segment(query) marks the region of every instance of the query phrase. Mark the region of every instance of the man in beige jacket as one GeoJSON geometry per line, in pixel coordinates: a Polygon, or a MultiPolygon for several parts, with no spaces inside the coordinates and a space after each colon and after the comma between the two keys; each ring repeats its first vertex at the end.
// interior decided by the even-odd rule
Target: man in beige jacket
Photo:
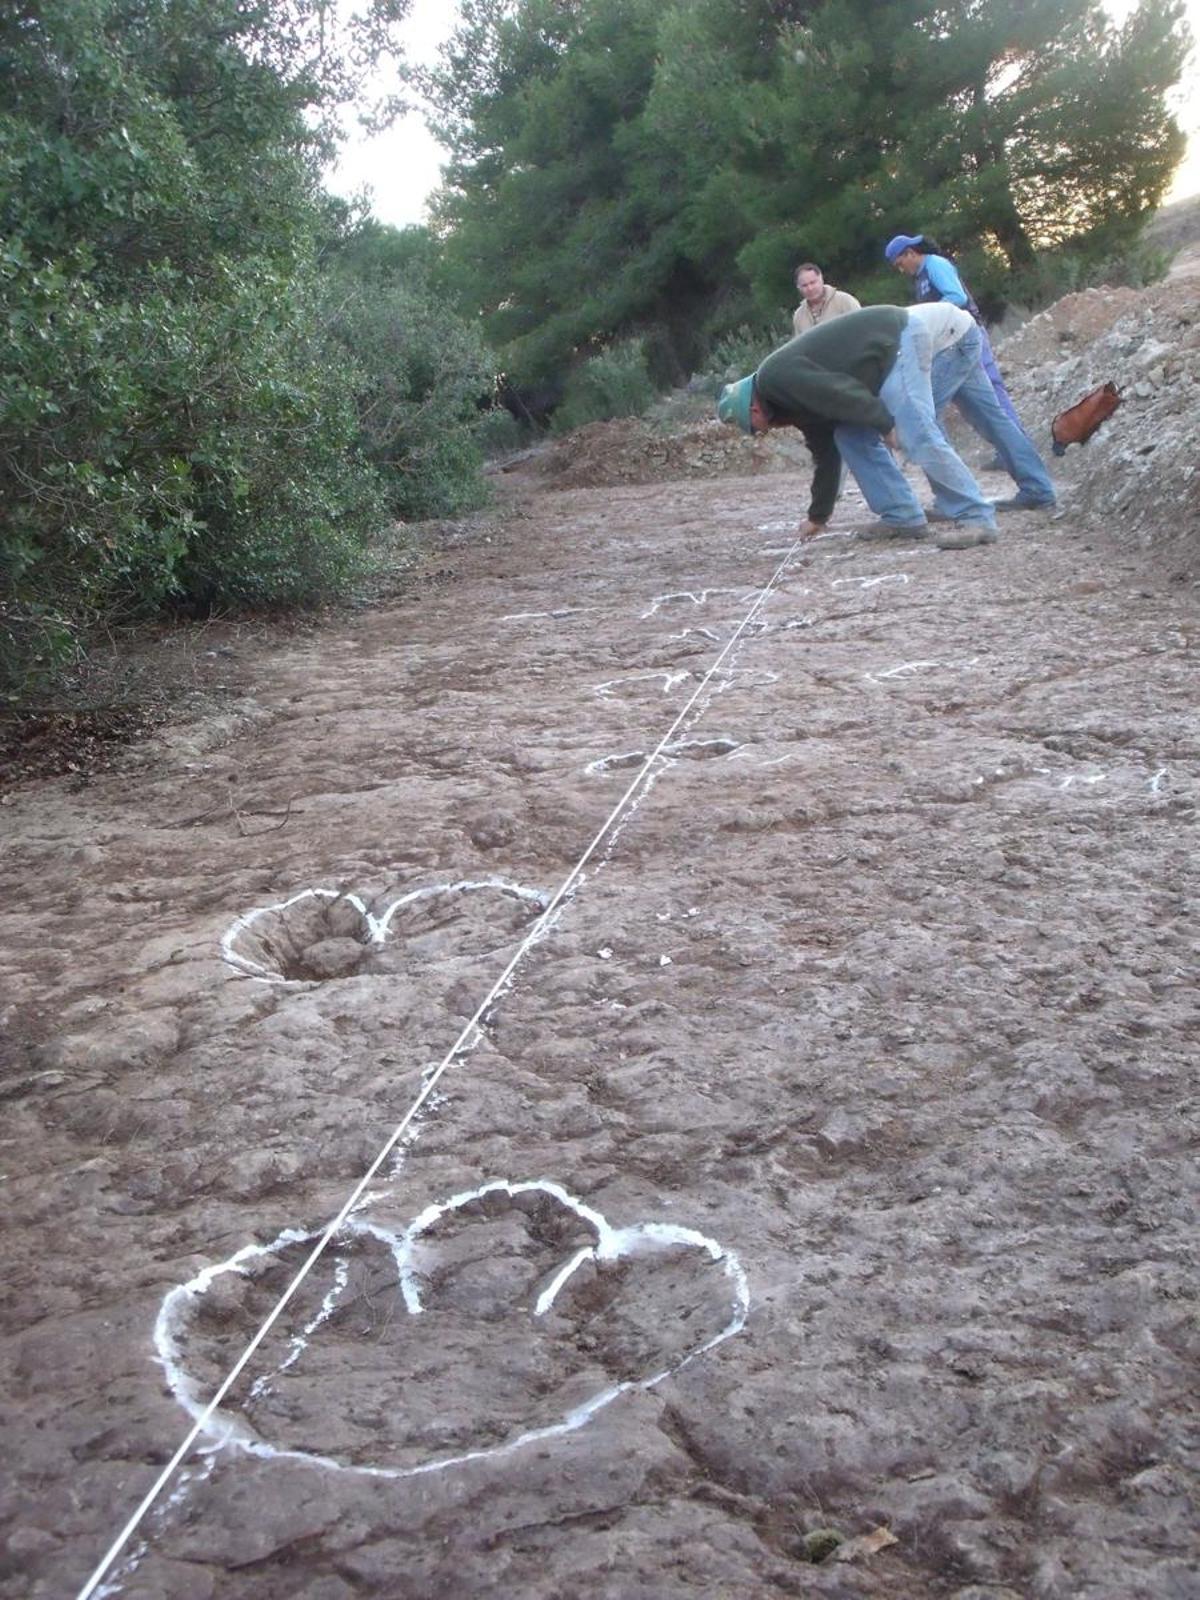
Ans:
{"type": "Polygon", "coordinates": [[[810,261],[796,268],[795,283],[802,297],[801,303],[794,313],[793,320],[794,334],[799,335],[810,331],[823,322],[862,308],[860,302],[851,294],[826,285],[821,269],[810,261]]]}

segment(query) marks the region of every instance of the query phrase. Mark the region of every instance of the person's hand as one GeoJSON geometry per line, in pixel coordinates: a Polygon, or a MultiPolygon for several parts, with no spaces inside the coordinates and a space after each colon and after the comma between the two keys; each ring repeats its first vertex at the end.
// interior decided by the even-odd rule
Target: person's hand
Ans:
{"type": "Polygon", "coordinates": [[[799,537],[803,539],[811,538],[825,531],[827,523],[809,518],[802,523],[799,530],[799,537]]]}
{"type": "Polygon", "coordinates": [[[898,440],[895,428],[894,427],[883,435],[883,441],[887,448],[894,453],[899,449],[898,440]]]}

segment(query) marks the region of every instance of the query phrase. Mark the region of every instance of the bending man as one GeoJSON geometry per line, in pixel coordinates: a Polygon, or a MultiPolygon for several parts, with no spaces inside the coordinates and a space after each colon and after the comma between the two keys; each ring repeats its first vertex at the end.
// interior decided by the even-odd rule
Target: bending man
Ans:
{"type": "Polygon", "coordinates": [[[839,479],[839,453],[879,520],[857,531],[865,538],[923,537],[931,532],[924,511],[883,439],[894,429],[905,454],[924,471],[934,491],[936,509],[948,524],[935,539],[940,548],[957,549],[996,541],[995,510],[944,435],[937,420],[931,384],[932,338],[922,319],[902,308],[882,306],[853,312],[789,341],[767,357],[754,374],[724,388],[718,402],[718,417],[751,433],[791,425],[803,432],[816,465],[808,516],[801,533],[809,536],[823,529],[833,511],[839,479]]]}

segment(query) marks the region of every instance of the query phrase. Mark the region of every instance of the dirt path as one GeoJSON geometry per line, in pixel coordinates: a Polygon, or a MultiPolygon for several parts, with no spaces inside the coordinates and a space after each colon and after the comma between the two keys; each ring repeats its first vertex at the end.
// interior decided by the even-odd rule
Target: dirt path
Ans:
{"type": "MultiPolygon", "coordinates": [[[[1166,1600],[1195,1594],[1195,1309],[1196,807],[1200,792],[1195,591],[1164,584],[1070,522],[1015,519],[997,547],[953,555],[825,538],[794,559],[561,916],[527,951],[476,1045],[453,1058],[416,1123],[241,1379],[222,1415],[238,1439],[191,1461],[144,1521],[109,1593],[188,1600],[773,1597],[1166,1600]],[[813,1565],[806,1533],[886,1534],[813,1565]]],[[[4,990],[4,1597],[69,1595],[82,1584],[290,1277],[454,1041],[776,568],[805,480],[777,477],[534,495],[490,542],[456,549],[446,583],[260,660],[254,721],[216,750],[184,745],[76,795],[60,782],[21,789],[5,807],[4,990]]]]}

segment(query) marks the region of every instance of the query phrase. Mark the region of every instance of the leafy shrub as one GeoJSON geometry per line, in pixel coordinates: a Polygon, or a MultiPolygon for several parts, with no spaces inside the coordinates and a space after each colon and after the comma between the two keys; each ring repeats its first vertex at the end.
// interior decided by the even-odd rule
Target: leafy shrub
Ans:
{"type": "Polygon", "coordinates": [[[490,460],[514,453],[528,446],[535,435],[529,427],[523,425],[506,409],[498,405],[481,412],[474,429],[474,436],[485,458],[490,460]]]}
{"type": "Polygon", "coordinates": [[[354,456],[356,419],[347,399],[356,375],[344,358],[330,359],[310,278],[286,277],[262,262],[214,263],[202,289],[164,266],[144,273],[139,299],[102,299],[74,263],[35,267],[13,246],[0,257],[0,311],[11,330],[5,391],[0,407],[0,491],[7,508],[0,536],[0,567],[10,608],[41,619],[42,655],[49,667],[81,625],[148,615],[168,604],[194,610],[235,603],[280,604],[320,597],[341,585],[357,565],[353,555],[384,516],[371,474],[354,456]]]}
{"type": "Polygon", "coordinates": [[[1056,251],[1040,252],[1033,266],[1011,277],[1007,286],[1007,300],[1036,311],[1064,295],[1095,286],[1142,288],[1165,277],[1173,254],[1149,240],[1139,239],[1112,254],[1102,246],[1092,250],[1069,246],[1056,251]]]}
{"type": "Polygon", "coordinates": [[[329,293],[334,303],[328,319],[333,338],[358,373],[352,392],[361,454],[377,470],[390,511],[406,520],[453,515],[479,504],[484,496],[481,447],[477,439],[479,401],[493,387],[494,361],[475,330],[445,307],[418,272],[400,281],[370,281],[346,274],[335,275],[329,293]]]}
{"type": "Polygon", "coordinates": [[[782,318],[767,324],[743,324],[716,338],[702,371],[695,381],[703,386],[710,395],[715,396],[726,383],[733,382],[756,370],[768,354],[792,336],[791,318],[789,314],[785,323],[782,318]]]}
{"type": "Polygon", "coordinates": [[[660,396],[645,414],[646,421],[654,428],[665,433],[713,418],[715,414],[714,397],[719,389],[709,377],[702,376],[692,380],[686,387],[676,388],[660,396]]]}
{"type": "Polygon", "coordinates": [[[582,363],[569,375],[563,400],[554,413],[554,431],[565,432],[593,421],[640,415],[654,400],[655,392],[648,370],[641,340],[632,339],[617,343],[582,363]]]}
{"type": "MultiPolygon", "coordinates": [[[[318,252],[336,225],[337,212],[316,187],[319,114],[348,93],[356,67],[325,31],[324,9],[308,0],[179,0],[150,8],[120,0],[42,0],[0,12],[0,55],[7,88],[0,129],[0,314],[7,333],[0,387],[0,692],[17,699],[61,667],[104,624],[170,609],[303,603],[339,589],[361,568],[368,539],[386,518],[375,472],[359,451],[360,423],[352,398],[370,381],[328,331],[327,302],[319,289],[318,252]],[[324,46],[317,69],[309,48],[318,33],[324,46]]],[[[370,8],[380,28],[390,7],[381,0],[370,8]]]]}

